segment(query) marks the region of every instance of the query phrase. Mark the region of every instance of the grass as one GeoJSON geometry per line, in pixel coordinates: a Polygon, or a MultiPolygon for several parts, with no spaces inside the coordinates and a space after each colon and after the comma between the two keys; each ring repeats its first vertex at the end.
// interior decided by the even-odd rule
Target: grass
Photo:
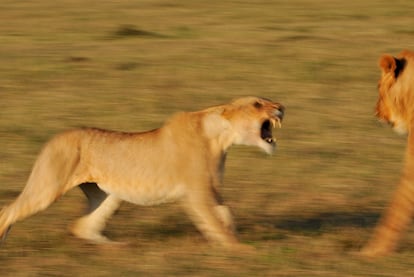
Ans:
{"type": "Polygon", "coordinates": [[[220,189],[227,203],[233,208],[243,242],[253,245],[258,250],[253,255],[236,255],[208,246],[178,206],[142,207],[125,204],[109,223],[107,233],[111,238],[132,242],[129,247],[94,246],[69,236],[65,227],[81,214],[83,203],[81,192],[75,189],[47,210],[14,226],[6,242],[0,249],[0,267],[3,276],[220,276],[399,276],[413,275],[414,237],[413,227],[408,231],[397,254],[377,261],[364,260],[353,254],[366,242],[398,181],[405,141],[377,122],[373,111],[377,95],[376,86],[379,75],[377,60],[382,53],[396,54],[404,48],[413,49],[411,25],[414,4],[408,1],[246,1],[128,1],[104,1],[87,3],[77,0],[56,1],[3,1],[0,29],[0,145],[0,205],[8,204],[22,189],[38,152],[50,136],[63,130],[79,126],[92,126],[120,130],[144,130],[157,127],[174,111],[196,110],[245,95],[265,96],[287,105],[286,121],[279,135],[279,150],[275,156],[269,158],[255,149],[235,146],[229,153],[224,186],[220,189]]]}

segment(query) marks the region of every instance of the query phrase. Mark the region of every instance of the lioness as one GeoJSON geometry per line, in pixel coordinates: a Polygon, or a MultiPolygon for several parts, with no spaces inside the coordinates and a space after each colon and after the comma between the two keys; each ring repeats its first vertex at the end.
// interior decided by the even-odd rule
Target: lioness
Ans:
{"type": "Polygon", "coordinates": [[[397,58],[390,55],[383,55],[380,59],[379,64],[382,72],[379,84],[379,96],[376,107],[377,118],[390,124],[397,133],[408,133],[407,145],[405,157],[405,162],[400,183],[388,208],[381,221],[376,228],[375,232],[371,240],[362,251],[362,254],[368,256],[379,256],[387,254],[391,252],[396,248],[399,238],[410,222],[414,211],[414,52],[408,51],[403,51],[397,58]]]}
{"type": "Polygon", "coordinates": [[[211,241],[216,242],[226,247],[241,247],[235,236],[232,217],[229,210],[221,201],[217,189],[222,181],[226,152],[232,144],[255,145],[270,154],[274,152],[276,144],[272,131],[276,126],[280,126],[284,113],[284,106],[266,99],[254,97],[243,97],[225,105],[216,106],[195,112],[181,112],[171,117],[161,128],[141,133],[124,133],[91,128],[76,129],[59,134],[48,142],[37,158],[25,188],[14,202],[4,208],[0,213],[0,236],[4,237],[13,223],[44,209],[72,188],[79,186],[88,198],[89,212],[74,224],[70,231],[76,236],[99,244],[111,241],[101,234],[107,220],[119,206],[121,201],[126,201],[140,205],[153,205],[177,200],[181,202],[199,230],[211,241]]]}

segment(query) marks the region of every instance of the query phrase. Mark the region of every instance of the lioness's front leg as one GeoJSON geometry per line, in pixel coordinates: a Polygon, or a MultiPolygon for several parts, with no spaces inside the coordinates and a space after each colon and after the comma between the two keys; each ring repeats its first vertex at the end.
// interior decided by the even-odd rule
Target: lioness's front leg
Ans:
{"type": "Polygon", "coordinates": [[[197,227],[208,240],[214,242],[218,243],[228,248],[241,248],[241,245],[238,241],[233,231],[234,227],[232,218],[227,207],[219,204],[216,199],[212,190],[205,190],[200,189],[187,197],[184,201],[184,206],[197,227]]]}
{"type": "Polygon", "coordinates": [[[236,231],[234,220],[231,212],[229,207],[225,205],[221,204],[214,206],[214,210],[216,214],[225,228],[232,233],[235,233],[236,231]]]}
{"type": "Polygon", "coordinates": [[[221,184],[221,180],[220,178],[220,183],[216,182],[216,186],[213,186],[212,189],[213,194],[216,204],[214,207],[214,210],[217,216],[225,228],[232,233],[236,233],[236,230],[232,214],[229,207],[223,204],[223,200],[219,194],[216,188],[217,184],[221,184]]]}

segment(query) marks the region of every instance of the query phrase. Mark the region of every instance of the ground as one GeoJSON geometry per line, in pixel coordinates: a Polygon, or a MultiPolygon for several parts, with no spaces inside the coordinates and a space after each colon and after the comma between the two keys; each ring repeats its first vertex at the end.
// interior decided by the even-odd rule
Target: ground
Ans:
{"type": "Polygon", "coordinates": [[[1,3],[0,49],[0,206],[9,203],[22,190],[36,156],[47,139],[60,131],[79,126],[90,126],[126,131],[138,131],[156,128],[175,111],[200,109],[246,95],[263,96],[286,105],[286,117],[282,129],[277,131],[279,140],[277,154],[271,157],[249,147],[233,147],[229,154],[224,184],[220,189],[226,201],[233,209],[242,242],[255,246],[256,253],[238,255],[209,246],[176,204],[144,208],[125,203],[109,223],[107,233],[112,239],[130,242],[128,247],[95,246],[71,237],[66,228],[86,207],[80,190],[72,191],[44,212],[15,225],[0,252],[1,273],[6,276],[250,276],[363,276],[409,276],[414,274],[414,226],[408,230],[397,253],[378,261],[362,259],[354,254],[366,242],[398,182],[404,149],[405,139],[379,123],[374,116],[379,70],[376,63],[382,53],[396,54],[405,48],[413,50],[413,1],[299,1],[168,1],[164,0],[130,1],[18,1],[6,0],[1,3]]]}

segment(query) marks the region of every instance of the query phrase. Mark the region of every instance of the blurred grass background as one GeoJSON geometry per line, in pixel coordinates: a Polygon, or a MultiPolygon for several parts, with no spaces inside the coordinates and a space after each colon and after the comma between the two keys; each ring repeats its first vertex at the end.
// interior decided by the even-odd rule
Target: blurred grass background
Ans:
{"type": "Polygon", "coordinates": [[[287,108],[286,120],[279,134],[279,148],[275,156],[269,157],[252,148],[235,147],[230,150],[222,193],[226,202],[233,208],[242,241],[257,247],[257,254],[240,256],[208,246],[178,206],[142,207],[125,204],[109,222],[106,232],[112,239],[131,242],[130,247],[114,248],[87,244],[68,235],[65,227],[81,214],[84,204],[80,191],[74,190],[44,212],[15,225],[6,242],[0,249],[1,276],[365,276],[411,276],[414,272],[414,227],[407,232],[398,253],[379,261],[365,261],[353,255],[366,241],[398,182],[405,140],[377,122],[374,113],[379,73],[376,62],[382,53],[396,54],[405,48],[414,50],[413,1],[328,1],[324,0],[260,1],[169,1],[163,0],[121,1],[21,1],[3,0],[0,4],[0,205],[8,204],[22,190],[36,156],[45,142],[53,135],[68,128],[86,126],[128,131],[139,131],[158,127],[172,113],[183,110],[197,110],[247,95],[263,96],[283,103],[287,108]]]}

